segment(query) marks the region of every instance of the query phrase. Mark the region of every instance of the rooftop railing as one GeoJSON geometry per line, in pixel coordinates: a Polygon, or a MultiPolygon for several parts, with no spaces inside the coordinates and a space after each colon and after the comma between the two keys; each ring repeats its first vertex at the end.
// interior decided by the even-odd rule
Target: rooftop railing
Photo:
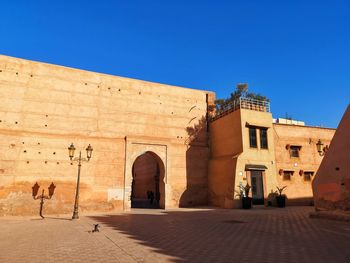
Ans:
{"type": "Polygon", "coordinates": [[[241,97],[237,99],[232,103],[227,105],[222,109],[221,108],[211,120],[215,120],[230,113],[239,109],[246,109],[255,111],[266,112],[270,112],[270,102],[265,100],[260,100],[249,98],[241,97]]]}

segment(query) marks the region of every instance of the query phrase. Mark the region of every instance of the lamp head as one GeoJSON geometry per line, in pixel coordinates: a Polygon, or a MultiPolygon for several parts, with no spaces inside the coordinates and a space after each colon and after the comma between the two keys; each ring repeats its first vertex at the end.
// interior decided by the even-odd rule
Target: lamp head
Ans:
{"type": "Polygon", "coordinates": [[[87,155],[87,159],[90,160],[90,157],[91,159],[93,149],[90,144],[89,144],[87,148],[86,149],[87,155]]]}
{"type": "Polygon", "coordinates": [[[74,152],[76,148],[74,146],[72,142],[71,144],[68,148],[69,154],[70,159],[72,160],[74,156],[74,152]]]}
{"type": "Polygon", "coordinates": [[[320,139],[319,139],[317,143],[316,144],[318,153],[321,155],[323,152],[323,145],[324,145],[320,139]]]}

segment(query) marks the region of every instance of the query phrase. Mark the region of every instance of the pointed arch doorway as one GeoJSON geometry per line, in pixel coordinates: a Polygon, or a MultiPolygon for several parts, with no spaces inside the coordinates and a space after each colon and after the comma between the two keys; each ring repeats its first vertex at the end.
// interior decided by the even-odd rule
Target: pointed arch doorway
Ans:
{"type": "Polygon", "coordinates": [[[164,178],[165,170],[164,165],[161,159],[158,155],[151,151],[147,151],[137,157],[134,162],[132,166],[132,174],[131,197],[131,208],[158,208],[165,209],[165,187],[164,178]]]}

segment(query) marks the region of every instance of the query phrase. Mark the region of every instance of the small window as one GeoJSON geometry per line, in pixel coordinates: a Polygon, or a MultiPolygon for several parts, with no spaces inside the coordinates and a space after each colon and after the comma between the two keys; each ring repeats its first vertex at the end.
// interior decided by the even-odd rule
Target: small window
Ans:
{"type": "Polygon", "coordinates": [[[290,146],[289,150],[290,154],[290,157],[294,157],[298,158],[299,157],[299,153],[301,148],[300,146],[290,146]]]}
{"type": "Polygon", "coordinates": [[[311,181],[312,177],[314,174],[314,172],[304,172],[303,177],[304,175],[304,181],[311,181]]]}
{"type": "Polygon", "coordinates": [[[283,181],[290,181],[293,174],[293,171],[284,171],[283,174],[283,181]]]}
{"type": "Polygon", "coordinates": [[[260,147],[263,149],[268,149],[267,133],[267,129],[265,128],[260,128],[260,147]]]}
{"type": "Polygon", "coordinates": [[[256,128],[252,127],[249,127],[249,133],[250,147],[253,148],[257,148],[257,139],[256,128]]]}

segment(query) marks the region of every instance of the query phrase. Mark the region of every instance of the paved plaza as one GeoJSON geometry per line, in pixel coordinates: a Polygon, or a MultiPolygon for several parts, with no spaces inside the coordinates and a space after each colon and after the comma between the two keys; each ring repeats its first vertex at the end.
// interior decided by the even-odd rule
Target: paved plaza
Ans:
{"type": "Polygon", "coordinates": [[[50,216],[43,220],[32,217],[5,217],[0,219],[1,227],[0,250],[0,262],[319,262],[350,262],[350,223],[320,219],[311,219],[307,216],[313,211],[313,207],[288,207],[284,209],[259,207],[249,210],[199,209],[157,210],[136,209],[128,213],[100,214],[82,216],[79,220],[71,221],[68,216],[50,216]],[[93,223],[100,223],[100,232],[91,233],[93,223]]]}

